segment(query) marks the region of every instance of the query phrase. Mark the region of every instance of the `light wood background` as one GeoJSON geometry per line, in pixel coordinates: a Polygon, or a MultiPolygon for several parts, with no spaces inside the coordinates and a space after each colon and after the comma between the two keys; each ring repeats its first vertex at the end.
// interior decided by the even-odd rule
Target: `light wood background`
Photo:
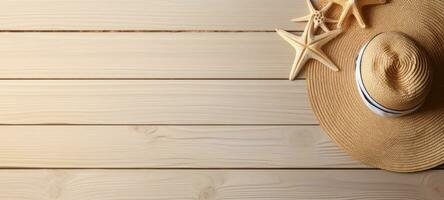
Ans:
{"type": "Polygon", "coordinates": [[[334,144],[319,127],[309,105],[303,75],[293,82],[286,80],[293,58],[293,49],[273,32],[276,27],[297,32],[303,30],[303,24],[293,24],[289,20],[307,13],[304,0],[3,0],[0,7],[0,199],[11,200],[149,200],[153,199],[246,200],[444,200],[444,170],[438,169],[412,174],[399,174],[377,170],[353,160],[334,144]]]}

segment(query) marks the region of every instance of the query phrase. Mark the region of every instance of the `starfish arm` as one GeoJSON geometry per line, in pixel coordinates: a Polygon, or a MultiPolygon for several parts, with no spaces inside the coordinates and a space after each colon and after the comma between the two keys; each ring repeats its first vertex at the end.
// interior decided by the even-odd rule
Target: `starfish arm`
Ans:
{"type": "Polygon", "coordinates": [[[331,2],[327,2],[329,3],[321,9],[320,12],[325,12],[329,10],[333,4],[333,2],[329,1],[331,2]]]}
{"type": "Polygon", "coordinates": [[[319,24],[319,25],[324,32],[329,32],[330,31],[329,28],[324,24],[323,23],[319,24]]]}
{"type": "Polygon", "coordinates": [[[289,77],[289,80],[295,80],[298,75],[308,60],[308,58],[306,54],[306,49],[305,49],[301,51],[296,53],[296,57],[293,64],[289,77]]]}
{"type": "Polygon", "coordinates": [[[388,1],[386,0],[366,0],[368,1],[364,1],[362,5],[362,6],[371,5],[375,5],[384,4],[388,1]]]}
{"type": "Polygon", "coordinates": [[[309,21],[306,26],[304,32],[302,36],[305,40],[304,39],[305,44],[312,43],[310,42],[314,39],[316,30],[315,29],[315,22],[312,17],[312,20],[309,20],[309,21]]]}
{"type": "Polygon", "coordinates": [[[313,5],[311,1],[312,0],[306,0],[306,2],[309,8],[311,14],[312,13],[315,11],[316,11],[316,10],[313,5]]]}
{"type": "Polygon", "coordinates": [[[340,28],[341,28],[344,22],[349,15],[350,17],[352,7],[350,6],[352,5],[348,4],[343,8],[343,10],[340,17],[338,21],[337,27],[340,28]]]}
{"type": "Polygon", "coordinates": [[[316,32],[318,29],[320,27],[324,24],[320,23],[314,23],[313,27],[313,31],[316,32]]]}
{"type": "Polygon", "coordinates": [[[302,38],[299,37],[286,31],[280,29],[276,29],[276,31],[283,39],[289,43],[295,48],[301,47],[304,46],[302,39],[302,38]]]}
{"type": "Polygon", "coordinates": [[[330,2],[341,5],[343,4],[344,0],[330,0],[330,2]]]}
{"type": "Polygon", "coordinates": [[[315,49],[315,50],[310,49],[311,52],[312,50],[312,53],[310,53],[310,58],[314,59],[320,62],[325,65],[329,68],[334,71],[339,71],[339,69],[336,65],[323,51],[319,49],[315,49]]]}
{"type": "Polygon", "coordinates": [[[321,34],[321,35],[314,36],[314,40],[312,42],[311,40],[310,46],[315,46],[313,47],[319,48],[321,47],[336,37],[343,32],[342,29],[335,29],[337,30],[330,31],[326,33],[321,34]]]}
{"type": "Polygon", "coordinates": [[[356,5],[352,7],[352,12],[356,19],[358,23],[361,28],[366,28],[366,25],[362,16],[362,14],[359,8],[356,5]]]}
{"type": "Polygon", "coordinates": [[[301,17],[296,18],[291,20],[291,21],[296,22],[305,22],[309,21],[312,16],[310,13],[309,15],[308,15],[301,17]]]}

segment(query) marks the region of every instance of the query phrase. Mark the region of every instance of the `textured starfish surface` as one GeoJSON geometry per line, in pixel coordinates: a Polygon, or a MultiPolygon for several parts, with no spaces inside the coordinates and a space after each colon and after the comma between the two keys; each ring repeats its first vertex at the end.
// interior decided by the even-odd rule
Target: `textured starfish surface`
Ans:
{"type": "Polygon", "coordinates": [[[335,71],[339,71],[339,70],[335,63],[325,54],[321,48],[324,45],[339,35],[343,30],[339,29],[318,35],[314,35],[314,30],[313,21],[309,21],[302,36],[298,36],[283,30],[279,29],[276,30],[279,35],[286,41],[294,47],[296,51],[296,56],[289,78],[290,80],[294,80],[297,76],[303,67],[309,59],[313,59],[317,60],[325,65],[331,69],[335,71]]]}
{"type": "Polygon", "coordinates": [[[386,3],[386,0],[329,0],[332,2],[341,6],[343,9],[342,13],[339,19],[338,26],[338,27],[342,27],[343,24],[346,18],[347,18],[351,15],[353,15],[356,19],[361,28],[366,28],[366,25],[362,16],[362,10],[361,12],[362,7],[370,5],[377,5],[386,3]]]}
{"type": "Polygon", "coordinates": [[[339,21],[332,19],[328,18],[325,16],[325,12],[331,7],[333,3],[331,2],[330,2],[324,7],[320,10],[317,10],[313,5],[311,1],[312,0],[306,0],[309,10],[310,14],[307,15],[302,17],[296,18],[291,21],[296,22],[303,22],[314,21],[314,32],[315,30],[316,32],[319,27],[325,32],[326,32],[330,31],[328,27],[327,28],[326,23],[336,23],[339,21]]]}

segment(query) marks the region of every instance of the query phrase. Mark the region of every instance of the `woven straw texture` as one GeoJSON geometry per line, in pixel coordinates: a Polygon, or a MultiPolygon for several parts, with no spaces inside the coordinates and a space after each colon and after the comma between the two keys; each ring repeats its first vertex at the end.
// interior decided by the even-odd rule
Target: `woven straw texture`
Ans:
{"type": "Polygon", "coordinates": [[[420,49],[412,40],[402,34],[393,32],[389,32],[378,35],[370,42],[363,55],[361,66],[361,72],[364,85],[370,96],[377,102],[386,108],[394,110],[407,110],[415,107],[419,105],[425,100],[432,82],[431,72],[427,55],[424,50],[420,49]]]}
{"type": "Polygon", "coordinates": [[[341,72],[333,72],[318,62],[309,61],[306,72],[308,92],[313,109],[323,128],[337,144],[355,158],[369,165],[388,170],[400,172],[411,172],[429,169],[444,163],[444,30],[444,1],[438,0],[419,1],[415,0],[390,0],[387,4],[364,9],[363,14],[369,27],[363,30],[353,21],[344,33],[335,40],[324,47],[325,51],[340,68],[341,72]],[[433,71],[433,82],[431,90],[423,106],[413,114],[398,118],[383,118],[370,111],[362,101],[357,91],[354,77],[355,59],[359,50],[367,41],[382,32],[391,32],[391,31],[404,33],[418,44],[428,55],[430,64],[433,71]]]}

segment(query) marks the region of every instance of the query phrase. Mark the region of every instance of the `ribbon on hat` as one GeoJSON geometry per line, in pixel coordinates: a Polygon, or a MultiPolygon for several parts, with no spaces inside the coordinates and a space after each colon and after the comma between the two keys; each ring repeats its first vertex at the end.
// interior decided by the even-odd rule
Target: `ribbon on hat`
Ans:
{"type": "Polygon", "coordinates": [[[361,49],[356,59],[355,68],[355,77],[359,94],[367,107],[372,111],[378,115],[384,117],[400,117],[411,113],[419,109],[422,105],[422,103],[410,109],[406,110],[395,110],[387,108],[380,104],[375,101],[369,94],[365,87],[363,82],[362,77],[361,67],[363,54],[370,43],[377,35],[376,36],[366,43],[361,49]]]}

